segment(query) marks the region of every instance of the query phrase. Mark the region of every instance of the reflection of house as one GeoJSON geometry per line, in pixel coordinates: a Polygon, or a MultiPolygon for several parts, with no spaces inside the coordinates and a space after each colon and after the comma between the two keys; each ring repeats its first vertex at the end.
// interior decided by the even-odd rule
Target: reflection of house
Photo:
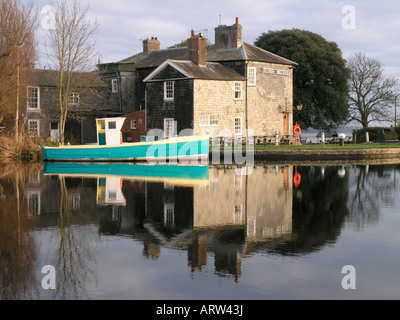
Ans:
{"type": "Polygon", "coordinates": [[[194,200],[194,228],[210,228],[224,226],[236,226],[246,228],[246,241],[260,241],[291,234],[292,226],[292,169],[288,167],[262,167],[248,168],[244,167],[228,170],[221,168],[210,169],[210,189],[202,188],[195,189],[194,200]]]}
{"type": "Polygon", "coordinates": [[[146,230],[153,236],[153,242],[165,247],[188,248],[188,262],[193,272],[197,269],[202,270],[207,263],[207,252],[214,252],[216,272],[232,274],[237,281],[240,274],[242,256],[251,252],[252,245],[244,249],[245,244],[259,243],[283,239],[292,234],[292,211],[293,169],[289,167],[270,167],[240,168],[229,169],[222,167],[210,168],[210,182],[208,186],[201,186],[193,188],[176,188],[160,184],[147,184],[146,191],[146,230]]]}

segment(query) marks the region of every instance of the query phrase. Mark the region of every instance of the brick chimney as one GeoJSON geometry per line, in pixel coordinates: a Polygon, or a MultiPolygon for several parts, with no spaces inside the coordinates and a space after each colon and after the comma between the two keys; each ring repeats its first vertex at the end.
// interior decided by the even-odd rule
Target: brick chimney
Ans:
{"type": "Polygon", "coordinates": [[[160,41],[156,38],[158,37],[151,37],[151,39],[147,39],[143,41],[143,52],[146,53],[153,51],[161,50],[160,49],[160,41]]]}
{"type": "Polygon", "coordinates": [[[237,17],[234,25],[231,26],[221,25],[215,28],[215,44],[216,50],[232,49],[236,49],[242,46],[242,27],[239,23],[239,18],[237,17]]]}
{"type": "Polygon", "coordinates": [[[199,65],[202,66],[206,66],[207,64],[207,40],[202,33],[195,35],[195,32],[192,28],[191,36],[192,37],[188,39],[188,59],[193,61],[199,65]]]}

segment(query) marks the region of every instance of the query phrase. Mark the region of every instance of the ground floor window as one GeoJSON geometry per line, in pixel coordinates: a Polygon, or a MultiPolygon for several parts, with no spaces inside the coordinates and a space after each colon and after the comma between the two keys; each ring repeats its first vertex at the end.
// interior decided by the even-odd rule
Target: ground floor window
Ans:
{"type": "Polygon", "coordinates": [[[237,136],[242,135],[242,118],[240,117],[236,117],[234,120],[234,134],[237,136]]]}
{"type": "Polygon", "coordinates": [[[28,120],[28,135],[31,137],[39,136],[39,120],[28,120]]]}
{"type": "Polygon", "coordinates": [[[200,115],[200,119],[199,120],[200,126],[219,126],[219,116],[217,115],[200,115]]]}

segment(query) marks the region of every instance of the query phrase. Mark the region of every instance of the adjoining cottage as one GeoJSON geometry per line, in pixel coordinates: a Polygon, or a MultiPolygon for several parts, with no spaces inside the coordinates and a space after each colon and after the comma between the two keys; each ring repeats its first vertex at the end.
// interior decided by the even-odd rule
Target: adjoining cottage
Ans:
{"type": "MultiPolygon", "coordinates": [[[[30,75],[30,84],[27,88],[26,108],[21,118],[26,118],[27,131],[30,136],[39,136],[45,139],[49,138],[54,142],[60,142],[60,118],[59,120],[60,108],[58,102],[58,94],[54,79],[53,70],[43,69],[33,69],[30,75]]],[[[103,117],[110,117],[123,115],[117,110],[113,110],[109,108],[109,89],[100,78],[92,84],[90,88],[83,93],[79,94],[78,92],[72,93],[69,98],[69,105],[71,116],[66,120],[65,141],[74,144],[97,143],[96,126],[96,118],[103,117]]]]}

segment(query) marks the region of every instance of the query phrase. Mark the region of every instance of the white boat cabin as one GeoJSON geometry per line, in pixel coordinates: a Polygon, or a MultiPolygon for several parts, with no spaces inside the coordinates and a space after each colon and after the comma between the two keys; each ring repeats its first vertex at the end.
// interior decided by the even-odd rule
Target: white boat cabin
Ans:
{"type": "Polygon", "coordinates": [[[117,117],[115,118],[100,118],[96,119],[97,127],[97,141],[98,145],[119,145],[123,143],[122,134],[121,130],[124,123],[126,119],[125,117],[117,117]]]}

